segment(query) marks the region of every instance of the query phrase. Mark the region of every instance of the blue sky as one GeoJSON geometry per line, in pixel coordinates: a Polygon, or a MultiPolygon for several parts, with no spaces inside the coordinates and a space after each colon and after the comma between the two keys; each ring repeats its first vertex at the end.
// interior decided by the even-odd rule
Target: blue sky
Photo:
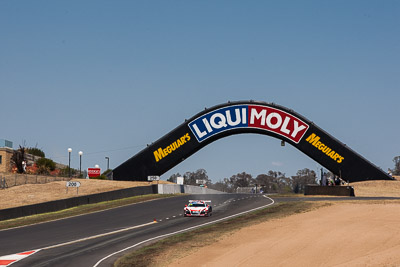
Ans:
{"type": "MultiPolygon", "coordinates": [[[[41,148],[49,158],[62,163],[68,163],[68,147],[72,148],[72,167],[79,168],[78,151],[83,150],[83,168],[92,167],[97,164],[106,169],[106,156],[110,157],[110,167],[114,168],[204,108],[235,100],[256,100],[276,103],[295,110],[386,171],[394,166],[392,159],[400,154],[400,124],[398,120],[400,92],[400,1],[126,1],[13,1],[5,0],[0,2],[0,110],[2,117],[0,137],[14,142],[14,148],[23,143],[41,148]]],[[[228,137],[211,144],[165,174],[161,179],[167,179],[172,173],[193,171],[203,167],[214,182],[244,171],[255,176],[273,169],[293,176],[302,167],[317,170],[321,166],[289,145],[281,148],[279,140],[265,136],[247,134],[228,137]]]]}

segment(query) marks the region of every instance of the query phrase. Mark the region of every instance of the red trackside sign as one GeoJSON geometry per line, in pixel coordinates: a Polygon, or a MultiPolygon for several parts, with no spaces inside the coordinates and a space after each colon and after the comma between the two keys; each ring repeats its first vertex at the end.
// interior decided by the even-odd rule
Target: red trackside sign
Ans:
{"type": "Polygon", "coordinates": [[[89,178],[96,177],[100,176],[101,172],[101,169],[99,168],[88,168],[88,174],[89,178]]]}

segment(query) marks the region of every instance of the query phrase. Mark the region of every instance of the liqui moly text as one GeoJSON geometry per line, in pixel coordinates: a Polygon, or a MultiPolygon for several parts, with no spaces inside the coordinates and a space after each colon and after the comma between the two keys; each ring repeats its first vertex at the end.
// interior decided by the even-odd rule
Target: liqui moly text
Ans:
{"type": "Polygon", "coordinates": [[[233,106],[225,107],[210,112],[199,117],[189,123],[188,125],[198,141],[201,142],[210,137],[219,133],[239,128],[255,128],[278,134],[291,140],[296,143],[300,141],[309,127],[309,125],[293,115],[279,109],[273,107],[257,105],[237,105],[233,106]]]}

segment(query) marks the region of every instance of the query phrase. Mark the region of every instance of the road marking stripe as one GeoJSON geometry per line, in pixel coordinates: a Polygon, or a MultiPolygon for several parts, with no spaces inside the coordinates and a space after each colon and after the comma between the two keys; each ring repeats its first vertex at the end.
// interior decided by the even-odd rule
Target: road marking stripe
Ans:
{"type": "MultiPolygon", "coordinates": [[[[6,231],[20,228],[29,227],[34,225],[43,224],[51,222],[59,221],[76,217],[83,216],[90,214],[99,213],[110,210],[125,207],[127,206],[139,204],[156,200],[157,199],[150,199],[148,200],[144,200],[136,203],[132,203],[116,207],[104,209],[104,210],[95,211],[83,214],[57,219],[52,220],[48,221],[40,222],[33,224],[26,225],[13,227],[12,228],[2,229],[0,231],[6,231]]],[[[76,208],[77,206],[76,207],[72,207],[72,208],[76,208]]],[[[37,214],[37,215],[41,215],[42,214],[37,214]]],[[[35,215],[31,215],[31,216],[35,216],[35,215]]]]}
{"type": "Polygon", "coordinates": [[[272,201],[272,203],[256,208],[246,211],[242,212],[219,219],[199,225],[180,230],[170,233],[162,235],[145,240],[133,245],[113,253],[99,260],[93,267],[97,267],[100,263],[109,258],[115,255],[145,243],[154,240],[167,237],[173,235],[191,230],[211,224],[217,223],[217,222],[229,219],[238,216],[254,211],[260,209],[265,208],[275,203],[275,201],[267,196],[263,195],[263,197],[267,198],[272,201]]]}
{"type": "Polygon", "coordinates": [[[76,240],[55,245],[43,248],[42,247],[43,250],[55,248],[72,244],[89,240],[97,238],[115,234],[134,229],[150,225],[158,222],[156,221],[152,221],[152,222],[134,226],[110,232],[92,236],[76,240]]]}

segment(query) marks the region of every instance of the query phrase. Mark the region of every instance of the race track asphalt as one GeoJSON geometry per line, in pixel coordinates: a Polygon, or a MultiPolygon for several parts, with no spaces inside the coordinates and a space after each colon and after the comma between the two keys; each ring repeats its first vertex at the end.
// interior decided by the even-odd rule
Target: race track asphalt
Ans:
{"type": "MultiPolygon", "coordinates": [[[[188,195],[150,201],[94,213],[41,224],[0,231],[0,256],[40,249],[37,253],[13,264],[12,267],[25,266],[52,266],[62,267],[67,266],[82,267],[93,266],[106,256],[148,239],[186,229],[195,226],[218,220],[242,212],[267,205],[272,204],[271,200],[261,195],[249,194],[218,194],[214,195],[188,195]],[[183,208],[189,199],[195,199],[212,200],[213,216],[209,217],[183,217],[183,208]],[[141,226],[141,227],[119,232],[114,232],[134,226],[141,226]],[[99,237],[89,239],[94,236],[99,237]],[[107,234],[111,232],[115,234],[107,234]]],[[[130,250],[112,256],[96,266],[112,266],[113,262],[130,250]]]]}

